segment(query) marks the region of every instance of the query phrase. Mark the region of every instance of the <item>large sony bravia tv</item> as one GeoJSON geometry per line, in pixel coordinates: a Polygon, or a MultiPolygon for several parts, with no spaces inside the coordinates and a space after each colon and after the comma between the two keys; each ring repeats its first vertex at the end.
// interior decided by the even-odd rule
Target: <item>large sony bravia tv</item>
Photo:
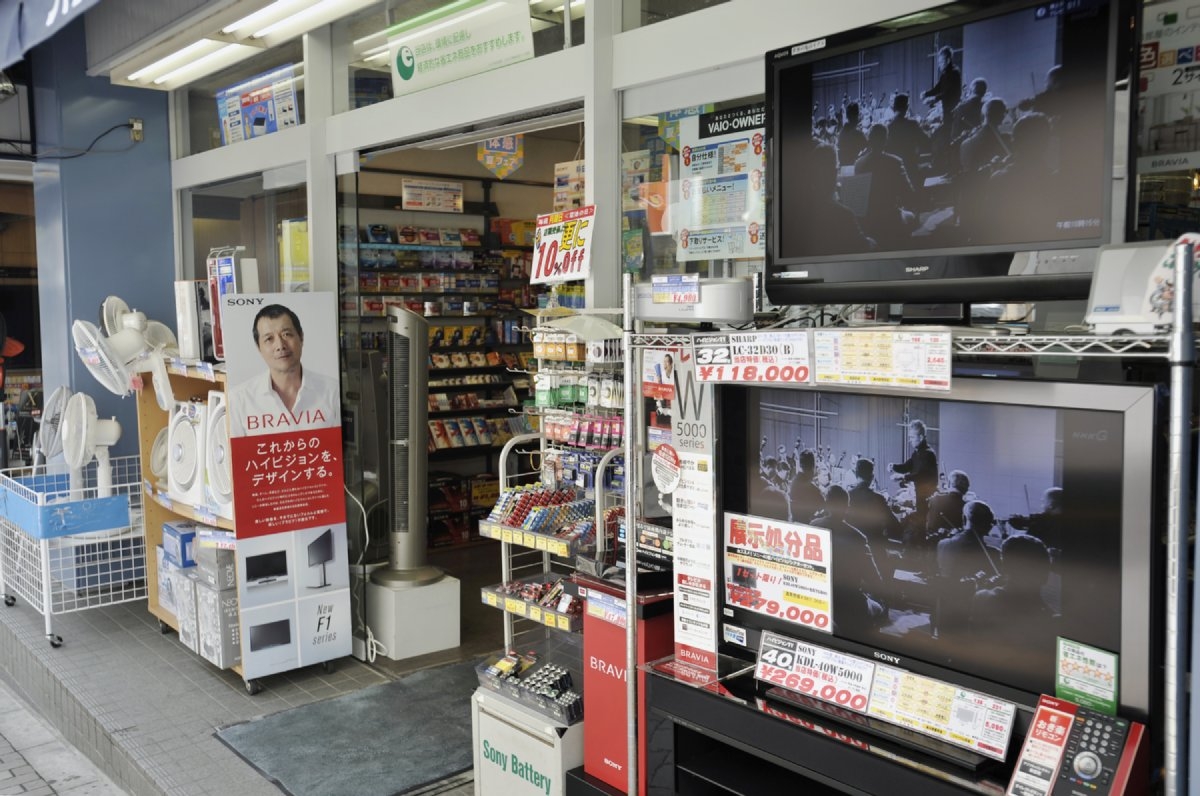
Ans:
{"type": "Polygon", "coordinates": [[[1125,0],[1056,0],[1052,2],[964,0],[885,22],[766,53],[768,185],[767,292],[780,305],[853,301],[953,302],[1087,298],[1095,247],[1125,240],[1128,217],[1129,191],[1114,191],[1114,162],[1128,160],[1113,151],[1128,152],[1127,111],[1130,92],[1116,92],[1117,82],[1128,77],[1132,14],[1125,0]],[[1041,252],[1037,274],[1015,253],[1041,252]]]}
{"type": "Polygon", "coordinates": [[[1161,397],[1149,386],[957,379],[949,392],[870,394],[824,389],[721,386],[719,393],[722,421],[718,443],[723,525],[723,651],[746,657],[756,653],[762,630],[770,630],[1032,707],[1041,693],[1055,694],[1056,641],[1060,638],[1119,655],[1118,701],[1121,715],[1145,721],[1156,703],[1152,684],[1161,661],[1157,615],[1161,615],[1162,517],[1154,498],[1156,422],[1161,397]],[[791,530],[830,524],[821,516],[839,514],[838,499],[854,532],[834,538],[831,559],[831,623],[804,626],[804,573],[735,537],[730,516],[760,518],[769,543],[773,525],[785,543],[791,530]],[[963,504],[975,506],[973,530],[966,529],[963,504]],[[777,603],[748,598],[756,590],[777,603]]]}

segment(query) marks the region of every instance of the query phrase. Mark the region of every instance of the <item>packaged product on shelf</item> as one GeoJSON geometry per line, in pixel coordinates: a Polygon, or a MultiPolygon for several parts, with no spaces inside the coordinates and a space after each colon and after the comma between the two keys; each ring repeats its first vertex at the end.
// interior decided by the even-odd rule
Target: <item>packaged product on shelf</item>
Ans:
{"type": "Polygon", "coordinates": [[[430,355],[430,361],[433,368],[438,369],[447,369],[451,367],[451,364],[449,355],[439,353],[430,355]]]}
{"type": "Polygon", "coordinates": [[[456,352],[450,355],[451,366],[455,368],[465,368],[470,366],[470,361],[467,352],[456,352]]]}
{"type": "Polygon", "coordinates": [[[359,292],[379,292],[381,283],[380,275],[374,272],[365,272],[359,274],[359,292]]]}
{"type": "Polygon", "coordinates": [[[474,256],[472,252],[468,251],[455,251],[452,256],[453,262],[453,267],[457,270],[469,270],[475,267],[474,256]]]}
{"type": "Polygon", "coordinates": [[[478,231],[468,228],[460,228],[460,232],[461,242],[463,246],[478,247],[482,244],[478,231]]]}
{"type": "Polygon", "coordinates": [[[476,346],[481,344],[484,336],[484,326],[469,326],[468,329],[468,335],[466,345],[471,346],[476,346]]]}
{"type": "Polygon", "coordinates": [[[386,313],[386,306],[382,298],[361,296],[360,299],[360,312],[363,316],[372,317],[383,317],[386,313]]]}
{"type": "Polygon", "coordinates": [[[462,236],[460,230],[446,228],[438,229],[440,245],[457,247],[462,245],[462,236]]]}
{"type": "Polygon", "coordinates": [[[624,435],[623,430],[624,424],[623,417],[616,416],[611,419],[611,434],[610,441],[611,447],[620,447],[624,445],[624,435]]]}
{"type": "Polygon", "coordinates": [[[451,444],[447,430],[442,420],[430,420],[428,423],[431,437],[437,450],[442,450],[450,448],[451,444]]]}
{"type": "Polygon", "coordinates": [[[390,228],[386,225],[378,224],[372,224],[367,226],[366,231],[367,241],[371,243],[392,243],[393,241],[390,228]]]}
{"type": "Polygon", "coordinates": [[[420,288],[422,292],[435,293],[439,293],[444,292],[445,288],[441,274],[421,273],[420,276],[421,281],[420,288]]]}
{"type": "Polygon", "coordinates": [[[441,246],[441,238],[440,231],[435,228],[427,228],[423,227],[418,229],[418,242],[423,245],[441,246]]]}
{"type": "Polygon", "coordinates": [[[393,272],[382,272],[375,275],[377,280],[376,283],[376,288],[382,292],[398,292],[402,290],[401,285],[401,274],[393,272]]]}
{"type": "Polygon", "coordinates": [[[445,429],[450,447],[455,448],[459,448],[464,447],[465,443],[461,429],[456,419],[446,419],[442,421],[445,429]]]}
{"type": "Polygon", "coordinates": [[[464,443],[464,445],[469,447],[478,446],[480,442],[474,428],[473,422],[468,418],[464,418],[458,423],[464,443]]]}
{"type": "Polygon", "coordinates": [[[445,328],[440,326],[430,325],[428,328],[428,344],[430,348],[440,347],[445,336],[445,328]]]}
{"type": "Polygon", "coordinates": [[[397,236],[398,242],[406,244],[414,244],[418,242],[418,234],[417,229],[409,225],[401,225],[397,227],[397,236]]]}
{"type": "Polygon", "coordinates": [[[482,352],[469,352],[468,357],[470,366],[475,367],[484,367],[488,365],[487,355],[482,352]]]}
{"type": "Polygon", "coordinates": [[[199,526],[196,522],[181,520],[163,522],[162,533],[162,546],[167,559],[171,563],[180,568],[186,568],[195,566],[193,551],[195,540],[199,526]]]}
{"type": "Polygon", "coordinates": [[[472,417],[471,420],[475,429],[476,435],[481,445],[492,445],[494,442],[490,427],[486,419],[482,417],[472,417]]]}
{"type": "Polygon", "coordinates": [[[415,273],[400,273],[398,276],[399,283],[398,290],[404,292],[416,292],[420,291],[421,281],[420,275],[415,273]]]}
{"type": "Polygon", "coordinates": [[[557,382],[555,400],[557,405],[568,405],[574,402],[576,383],[577,378],[575,374],[571,372],[565,372],[558,375],[557,382]]]}
{"type": "Polygon", "coordinates": [[[491,351],[486,353],[486,364],[490,366],[498,366],[502,364],[501,355],[497,352],[491,351]]]}
{"type": "Polygon", "coordinates": [[[221,669],[228,669],[241,662],[241,649],[239,631],[238,598],[236,589],[223,590],[214,588],[203,582],[197,582],[196,587],[197,651],[201,656],[221,669]]]}
{"type": "Polygon", "coordinates": [[[196,608],[196,590],[198,577],[193,567],[174,569],[172,576],[176,605],[177,633],[180,643],[193,652],[198,652],[198,626],[196,608]]]}
{"type": "Polygon", "coordinates": [[[450,347],[460,347],[464,345],[464,333],[469,334],[469,332],[465,327],[459,326],[446,327],[446,335],[443,341],[443,345],[450,347]]]}

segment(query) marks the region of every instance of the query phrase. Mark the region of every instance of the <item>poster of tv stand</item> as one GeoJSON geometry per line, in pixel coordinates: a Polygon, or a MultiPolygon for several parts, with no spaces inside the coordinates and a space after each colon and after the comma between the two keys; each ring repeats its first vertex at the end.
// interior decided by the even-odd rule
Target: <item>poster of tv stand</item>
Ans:
{"type": "MultiPolygon", "coordinates": [[[[1132,70],[1132,4],[1121,0],[992,3],[975,0],[917,14],[773,51],[766,55],[768,184],[767,293],[779,305],[853,301],[981,302],[1087,298],[1095,248],[1127,239],[1127,225],[1113,227],[1114,148],[1128,149],[1128,130],[1114,131],[1119,103],[1130,103],[1132,92],[1116,92],[1113,85],[1132,70]],[[1016,252],[1081,255],[1057,274],[1010,273],[1016,252]]],[[[1124,195],[1125,219],[1136,219],[1124,195]]]]}

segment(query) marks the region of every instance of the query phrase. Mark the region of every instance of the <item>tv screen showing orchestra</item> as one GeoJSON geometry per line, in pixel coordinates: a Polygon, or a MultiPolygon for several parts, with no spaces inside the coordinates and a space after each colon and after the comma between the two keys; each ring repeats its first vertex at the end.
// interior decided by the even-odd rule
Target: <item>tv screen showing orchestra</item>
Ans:
{"type": "MultiPolygon", "coordinates": [[[[785,523],[784,529],[824,528],[831,538],[831,626],[802,626],[804,597],[772,616],[750,610],[746,590],[771,592],[772,568],[788,561],[764,555],[764,567],[726,566],[725,617],[754,631],[767,628],[870,657],[879,649],[901,657],[910,669],[916,661],[933,667],[928,673],[989,691],[1028,705],[1040,693],[1054,693],[1057,636],[1122,654],[1122,664],[1143,671],[1138,646],[1149,646],[1149,597],[1130,585],[1149,551],[1150,481],[1149,447],[1131,443],[1127,432],[1148,433],[1149,412],[1136,417],[1121,408],[1127,394],[1116,395],[1105,410],[1073,408],[1055,392],[1065,385],[998,383],[961,379],[953,397],[886,395],[757,387],[722,387],[721,406],[738,405],[738,412],[722,412],[724,450],[732,449],[722,463],[723,511],[785,523]]],[[[1131,690],[1132,709],[1147,708],[1131,690]]],[[[726,534],[724,556],[730,557],[730,536],[726,534]]],[[[745,563],[744,547],[732,556],[745,563]]],[[[1108,388],[1089,385],[1096,396],[1108,388]]]]}
{"type": "MultiPolygon", "coordinates": [[[[794,276],[831,281],[973,276],[972,261],[956,260],[929,265],[911,261],[918,255],[1008,253],[1046,248],[1089,247],[1109,242],[1116,27],[1109,0],[1073,0],[1053,3],[958,3],[943,15],[920,14],[770,53],[767,58],[768,149],[770,161],[769,257],[773,269],[798,271],[794,276]]],[[[990,258],[977,264],[1006,273],[1009,261],[990,258]]]]}

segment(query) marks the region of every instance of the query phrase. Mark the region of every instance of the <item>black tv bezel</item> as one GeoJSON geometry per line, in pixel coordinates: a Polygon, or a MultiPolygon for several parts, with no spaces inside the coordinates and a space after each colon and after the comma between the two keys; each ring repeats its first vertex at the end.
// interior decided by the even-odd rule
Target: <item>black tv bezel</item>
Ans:
{"type": "Polygon", "coordinates": [[[282,577],[288,575],[287,558],[287,550],[280,549],[246,556],[246,578],[248,582],[254,581],[266,577],[282,577]],[[269,559],[272,561],[281,556],[283,564],[282,571],[265,573],[261,573],[251,576],[251,559],[259,559],[265,562],[269,559]]]}
{"type": "MultiPolygon", "coordinates": [[[[1139,521],[1153,529],[1159,519],[1156,479],[1161,451],[1156,448],[1154,438],[1155,419],[1162,411],[1160,395],[1150,386],[1139,384],[1105,384],[976,378],[958,378],[949,392],[875,390],[872,395],[1067,409],[1083,408],[1123,413],[1124,467],[1122,474],[1122,580],[1119,715],[1149,723],[1160,700],[1154,675],[1161,667],[1160,623],[1156,619],[1162,574],[1160,558],[1153,553],[1162,540],[1152,531],[1138,535],[1139,521]]],[[[719,385],[716,391],[717,451],[726,439],[739,448],[736,456],[718,455],[715,463],[719,530],[716,539],[717,576],[716,601],[719,625],[729,623],[746,631],[746,646],[726,640],[724,631],[718,634],[718,652],[734,658],[755,659],[762,630],[770,630],[835,650],[893,666],[1016,703],[1022,716],[1016,731],[1023,732],[1040,696],[1012,685],[988,679],[924,659],[827,633],[807,630],[796,624],[763,616],[727,602],[724,586],[725,570],[724,525],[726,512],[745,513],[744,507],[730,505],[730,494],[745,496],[747,486],[737,486],[727,479],[747,480],[748,436],[747,388],[782,385],[719,385]],[[721,411],[727,400],[738,407],[738,411],[721,411]]],[[[821,392],[864,394],[862,390],[831,385],[819,385],[821,392]]]]}
{"type": "Polygon", "coordinates": [[[334,545],[332,527],[317,536],[307,546],[308,566],[311,567],[319,566],[334,560],[336,555],[334,545]],[[313,550],[319,543],[322,547],[320,549],[328,551],[327,557],[314,563],[313,558],[313,550]]]}
{"type": "MultiPolygon", "coordinates": [[[[915,17],[948,10],[949,17],[897,29],[893,27],[900,17],[772,50],[765,55],[766,155],[766,273],[764,284],[768,298],[776,305],[869,302],[976,303],[1002,301],[1077,300],[1089,298],[1093,266],[1082,258],[1086,271],[1058,273],[1009,274],[1015,253],[1090,249],[1130,239],[1136,224],[1135,190],[1125,190],[1123,228],[1114,228],[1112,189],[1102,195],[1104,224],[1096,236],[1070,241],[1029,241],[1011,246],[969,247],[827,256],[780,258],[781,211],[775,187],[780,181],[781,159],[772,155],[781,134],[778,126],[778,73],[785,68],[867,48],[875,47],[1043,5],[1045,0],[1013,0],[1001,4],[982,0],[962,0],[907,15],[915,17]]],[[[1136,100],[1134,93],[1137,60],[1132,53],[1140,27],[1133,0],[1109,0],[1107,62],[1109,85],[1105,116],[1105,172],[1114,173],[1117,88],[1121,81],[1128,85],[1129,133],[1125,146],[1126,186],[1133,184],[1136,100]]]]}
{"type": "Polygon", "coordinates": [[[250,652],[255,653],[277,647],[290,646],[293,642],[291,630],[291,622],[290,618],[285,618],[261,623],[256,625],[251,625],[248,630],[250,652]],[[280,627],[285,628],[287,636],[285,641],[279,643],[256,646],[256,640],[261,640],[263,636],[274,637],[278,635],[275,631],[280,627]]]}

